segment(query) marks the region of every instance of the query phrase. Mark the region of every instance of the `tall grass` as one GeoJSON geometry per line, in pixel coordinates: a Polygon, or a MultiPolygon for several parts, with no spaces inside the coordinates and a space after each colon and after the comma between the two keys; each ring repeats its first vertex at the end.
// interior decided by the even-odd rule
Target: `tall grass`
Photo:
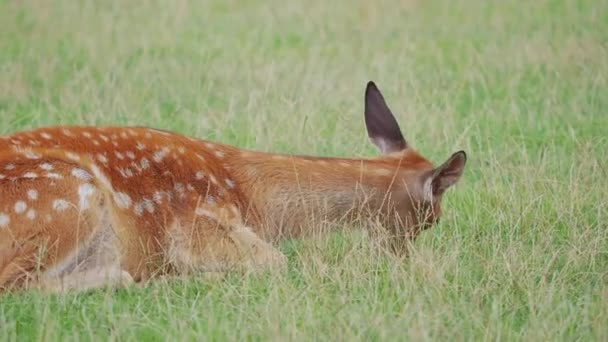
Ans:
{"type": "Polygon", "coordinates": [[[290,267],[287,273],[210,280],[202,276],[159,282],[147,287],[54,296],[31,292],[0,296],[0,340],[118,339],[123,340],[207,339],[302,340],[602,340],[608,340],[608,90],[608,4],[604,1],[388,1],[116,1],[16,1],[0,0],[0,133],[53,124],[127,124],[148,125],[257,150],[336,156],[372,156],[375,152],[365,136],[362,114],[364,84],[371,78],[379,84],[411,144],[437,164],[461,147],[470,154],[464,178],[445,198],[442,224],[423,234],[409,260],[398,260],[380,252],[365,234],[356,230],[283,243],[280,247],[289,257],[290,267]]]}

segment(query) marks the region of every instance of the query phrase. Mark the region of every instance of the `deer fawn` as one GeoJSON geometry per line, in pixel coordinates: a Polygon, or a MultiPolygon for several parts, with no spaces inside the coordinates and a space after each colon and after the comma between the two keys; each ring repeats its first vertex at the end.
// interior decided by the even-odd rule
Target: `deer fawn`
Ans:
{"type": "Polygon", "coordinates": [[[315,225],[315,218],[328,222],[349,222],[371,219],[392,231],[396,241],[410,241],[439,219],[442,194],[460,178],[466,161],[466,154],[460,150],[436,168],[407,144],[394,117],[374,83],[369,81],[365,94],[365,121],[370,139],[382,153],[382,157],[371,159],[321,158],[252,152],[225,145],[198,140],[155,129],[135,127],[57,127],[36,129],[0,138],[0,290],[33,287],[54,291],[91,288],[137,282],[162,274],[195,271],[220,271],[233,268],[248,270],[283,267],[285,256],[271,244],[279,239],[306,233],[315,225]]]}

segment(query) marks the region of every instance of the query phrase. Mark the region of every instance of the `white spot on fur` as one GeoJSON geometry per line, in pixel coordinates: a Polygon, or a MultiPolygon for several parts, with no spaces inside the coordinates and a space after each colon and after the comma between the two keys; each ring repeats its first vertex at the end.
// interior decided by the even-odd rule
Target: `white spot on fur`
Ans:
{"type": "Polygon", "coordinates": [[[141,173],[142,172],[142,168],[136,163],[135,162],[131,162],[130,164],[132,168],[133,167],[138,173],[141,173]]]}
{"type": "Polygon", "coordinates": [[[197,158],[198,158],[202,161],[204,162],[205,160],[205,158],[201,155],[197,153],[195,154],[197,158]]]}
{"type": "Polygon", "coordinates": [[[0,213],[0,227],[4,228],[7,227],[10,222],[10,218],[7,214],[3,213],[0,213]]]}
{"type": "Polygon", "coordinates": [[[0,174],[0,179],[2,179],[6,178],[6,176],[2,174],[0,174]]]}
{"type": "Polygon", "coordinates": [[[40,159],[41,157],[41,155],[33,152],[31,151],[27,151],[25,152],[24,153],[25,157],[29,159],[40,159]]]}
{"type": "Polygon", "coordinates": [[[113,198],[116,204],[119,208],[126,209],[130,207],[132,203],[131,197],[127,194],[122,192],[118,192],[113,195],[113,198]]]}
{"type": "Polygon", "coordinates": [[[44,170],[48,171],[53,170],[53,165],[49,163],[44,163],[40,165],[40,169],[41,168],[44,170]]]}
{"type": "Polygon", "coordinates": [[[150,165],[148,160],[144,157],[143,159],[142,157],[140,164],[142,169],[147,169],[150,165]]]}
{"type": "Polygon", "coordinates": [[[60,211],[67,210],[65,209],[69,208],[69,204],[66,200],[62,199],[57,199],[53,201],[53,209],[60,211]]]}
{"type": "Polygon", "coordinates": [[[120,152],[119,151],[115,151],[114,153],[116,157],[120,160],[123,160],[124,159],[124,155],[120,152]]]}
{"type": "Polygon", "coordinates": [[[185,152],[185,148],[183,147],[178,147],[178,153],[180,154],[184,154],[185,152]]]}
{"type": "Polygon", "coordinates": [[[157,151],[153,154],[153,160],[158,163],[162,162],[162,161],[167,155],[169,151],[165,148],[162,149],[157,151]]]}
{"type": "Polygon", "coordinates": [[[142,215],[144,210],[148,211],[149,213],[153,213],[154,211],[154,204],[151,200],[147,199],[144,199],[136,204],[134,209],[137,216],[141,216],[142,215]]]}
{"type": "Polygon", "coordinates": [[[63,177],[63,176],[57,173],[48,173],[44,175],[48,178],[55,179],[62,179],[63,177]]]}
{"type": "Polygon", "coordinates": [[[8,164],[5,166],[5,170],[13,170],[15,169],[15,165],[11,163],[12,164],[8,164]]]}
{"type": "Polygon", "coordinates": [[[203,179],[205,175],[206,174],[202,171],[198,171],[195,175],[195,178],[198,180],[203,179]]]}
{"type": "Polygon", "coordinates": [[[66,152],[65,154],[67,158],[74,161],[78,161],[80,160],[80,156],[72,152],[66,152]]]}
{"type": "Polygon", "coordinates": [[[31,189],[27,191],[27,195],[30,200],[34,200],[33,201],[38,199],[38,191],[34,189],[31,189]]]}
{"type": "Polygon", "coordinates": [[[215,151],[215,155],[219,158],[223,158],[225,155],[225,153],[221,151],[215,151]]]}
{"type": "Polygon", "coordinates": [[[229,179],[225,179],[225,182],[228,187],[232,189],[233,188],[235,187],[235,184],[233,180],[229,179]]]}
{"type": "Polygon", "coordinates": [[[154,202],[158,204],[161,204],[163,196],[163,193],[159,191],[158,191],[154,193],[153,198],[154,202]]]}
{"type": "Polygon", "coordinates": [[[27,208],[27,204],[23,201],[20,200],[15,203],[14,208],[15,212],[20,214],[21,213],[25,212],[25,211],[27,208]]]}
{"type": "Polygon", "coordinates": [[[43,132],[39,135],[43,138],[47,140],[51,140],[53,137],[49,134],[45,132],[43,132]]]}
{"type": "Polygon", "coordinates": [[[62,129],[62,133],[66,136],[71,137],[75,136],[74,135],[70,130],[66,129],[62,129]]]}
{"type": "Polygon", "coordinates": [[[216,185],[217,185],[217,180],[215,176],[213,175],[209,175],[209,177],[212,183],[216,185]]]}
{"type": "Polygon", "coordinates": [[[80,186],[78,190],[79,200],[79,204],[80,208],[84,210],[89,208],[89,202],[88,197],[90,197],[95,191],[95,187],[89,183],[85,183],[80,186]]]}
{"type": "Polygon", "coordinates": [[[131,151],[127,151],[126,154],[128,158],[132,159],[132,160],[136,158],[135,154],[133,154],[135,153],[131,151]]]}
{"type": "Polygon", "coordinates": [[[91,133],[87,132],[83,132],[82,135],[87,138],[91,138],[92,137],[91,133]]]}
{"type": "Polygon", "coordinates": [[[124,178],[129,178],[133,176],[134,175],[131,169],[129,168],[120,168],[116,170],[121,174],[121,176],[124,178]]]}
{"type": "Polygon", "coordinates": [[[108,162],[108,161],[107,157],[100,153],[101,154],[97,154],[97,159],[103,164],[107,164],[108,162]]]}
{"type": "Polygon", "coordinates": [[[36,216],[36,211],[33,209],[29,209],[26,214],[26,217],[31,220],[34,220],[36,216]]]}
{"type": "Polygon", "coordinates": [[[38,175],[34,172],[27,172],[21,177],[26,178],[28,178],[33,179],[38,177],[38,175]]]}
{"type": "Polygon", "coordinates": [[[87,181],[92,179],[92,176],[86,171],[82,169],[78,168],[74,168],[71,172],[72,176],[73,176],[79,179],[85,180],[87,181]]]}
{"type": "Polygon", "coordinates": [[[146,145],[140,142],[139,141],[136,145],[136,149],[140,150],[140,151],[145,149],[146,147],[146,145]]]}

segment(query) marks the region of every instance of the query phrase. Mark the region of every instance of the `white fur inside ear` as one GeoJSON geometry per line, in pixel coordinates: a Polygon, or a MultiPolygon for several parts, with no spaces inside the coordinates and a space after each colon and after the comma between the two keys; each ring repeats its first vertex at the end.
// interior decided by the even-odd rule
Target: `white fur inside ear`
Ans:
{"type": "Polygon", "coordinates": [[[382,154],[388,154],[397,152],[402,151],[405,147],[405,141],[401,142],[397,141],[392,141],[383,137],[373,137],[369,136],[371,141],[378,149],[382,154]]]}
{"type": "Polygon", "coordinates": [[[433,177],[428,177],[424,183],[423,188],[423,196],[424,200],[428,202],[432,202],[433,200],[433,184],[432,186],[433,177]]]}
{"type": "Polygon", "coordinates": [[[381,153],[386,154],[390,152],[391,147],[385,139],[376,137],[369,138],[372,142],[378,149],[381,153]]]}

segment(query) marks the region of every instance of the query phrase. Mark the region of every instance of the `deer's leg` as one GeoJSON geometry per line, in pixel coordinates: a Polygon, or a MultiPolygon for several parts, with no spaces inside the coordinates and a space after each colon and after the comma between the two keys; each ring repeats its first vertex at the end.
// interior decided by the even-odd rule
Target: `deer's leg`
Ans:
{"type": "MultiPolygon", "coordinates": [[[[0,189],[0,199],[3,205],[0,209],[4,224],[0,229],[0,290],[4,290],[34,287],[46,289],[71,288],[71,289],[97,287],[106,284],[123,283],[129,279],[120,269],[121,259],[120,244],[114,231],[113,222],[109,214],[105,193],[96,187],[88,177],[83,177],[77,172],[73,172],[75,166],[57,161],[49,162],[46,168],[52,168],[53,177],[44,177],[32,176],[3,183],[0,189]]],[[[38,160],[24,161],[22,167],[34,170],[39,170],[38,160]]]]}
{"type": "Polygon", "coordinates": [[[286,257],[275,247],[261,238],[248,227],[243,224],[237,211],[230,205],[231,210],[215,206],[201,210],[197,210],[197,216],[191,224],[185,224],[175,223],[169,230],[170,241],[167,253],[170,263],[181,273],[191,271],[221,272],[230,271],[237,271],[252,272],[275,269],[282,270],[286,265],[286,257]]]}
{"type": "Polygon", "coordinates": [[[44,290],[54,292],[62,292],[72,290],[85,290],[104,287],[123,287],[134,283],[132,276],[121,267],[120,243],[114,228],[115,223],[112,219],[102,193],[100,195],[88,214],[95,219],[90,221],[88,229],[91,233],[88,238],[80,241],[71,255],[44,272],[39,279],[38,287],[44,290]]]}
{"type": "Polygon", "coordinates": [[[248,270],[257,270],[269,268],[284,268],[286,265],[286,256],[271,244],[265,241],[252,231],[249,227],[243,226],[232,228],[227,236],[234,245],[235,258],[242,267],[248,270]]]}
{"type": "Polygon", "coordinates": [[[73,290],[80,291],[99,288],[112,287],[125,287],[134,283],[133,279],[129,273],[123,270],[117,265],[115,266],[100,266],[74,272],[58,277],[42,279],[34,286],[44,291],[53,292],[64,292],[73,290]]]}

